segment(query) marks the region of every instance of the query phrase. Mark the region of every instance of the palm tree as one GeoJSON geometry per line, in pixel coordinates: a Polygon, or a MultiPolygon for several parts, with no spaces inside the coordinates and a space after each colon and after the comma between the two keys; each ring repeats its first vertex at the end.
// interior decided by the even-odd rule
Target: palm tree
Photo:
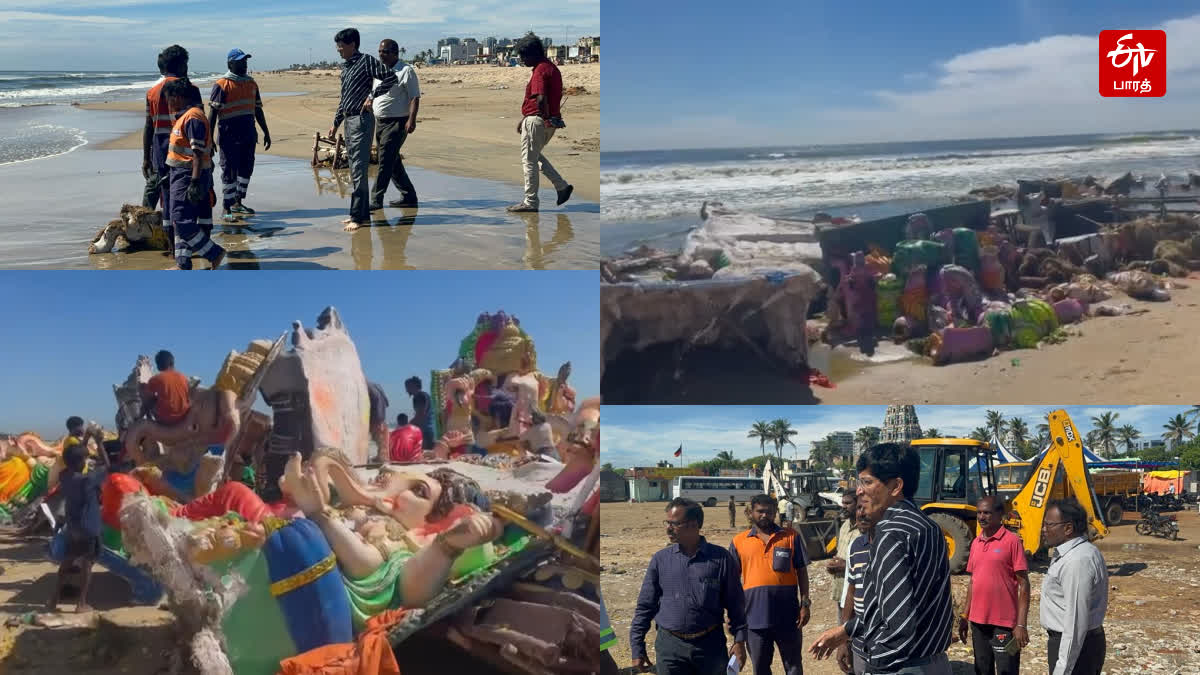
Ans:
{"type": "Polygon", "coordinates": [[[1117,431],[1117,437],[1119,441],[1125,445],[1126,455],[1132,455],[1134,448],[1134,442],[1141,436],[1140,431],[1136,429],[1133,425],[1125,424],[1117,431]]]}
{"type": "Polygon", "coordinates": [[[771,424],[762,420],[758,420],[753,423],[751,429],[748,434],[747,438],[758,438],[760,441],[760,450],[761,454],[765,454],[765,444],[768,442],[774,442],[773,430],[771,424]]]}
{"type": "Polygon", "coordinates": [[[1095,443],[1102,447],[1101,456],[1108,459],[1113,456],[1116,431],[1115,420],[1119,417],[1119,413],[1106,412],[1098,416],[1093,416],[1091,420],[1096,432],[1095,439],[1095,443]]]}
{"type": "Polygon", "coordinates": [[[791,428],[790,420],[780,418],[771,422],[772,439],[776,446],[777,456],[782,461],[782,447],[785,445],[791,445],[795,448],[795,444],[790,437],[800,433],[796,430],[791,428]]]}
{"type": "Polygon", "coordinates": [[[869,426],[860,428],[856,431],[854,441],[860,453],[877,444],[879,440],[880,430],[878,427],[869,426]]]}
{"type": "Polygon", "coordinates": [[[720,461],[727,462],[735,462],[737,461],[733,455],[732,451],[722,451],[717,454],[716,459],[720,461]]]}
{"type": "Polygon", "coordinates": [[[1172,448],[1176,447],[1184,441],[1191,438],[1195,435],[1192,429],[1192,422],[1183,414],[1178,414],[1168,420],[1168,423],[1163,425],[1166,430],[1162,435],[1162,439],[1172,442],[1172,448]]]}
{"type": "Polygon", "coordinates": [[[1012,443],[1017,447],[1017,451],[1023,455],[1027,453],[1028,435],[1028,427],[1026,423],[1022,418],[1014,417],[1007,422],[1009,437],[1012,443]]]}
{"type": "Polygon", "coordinates": [[[406,55],[407,51],[405,47],[399,47],[399,52],[402,58],[406,55]]]}
{"type": "Polygon", "coordinates": [[[1002,439],[1006,426],[1003,414],[998,411],[988,410],[986,414],[986,426],[996,439],[1002,439]]]}
{"type": "Polygon", "coordinates": [[[828,437],[814,442],[810,454],[810,461],[813,465],[822,467],[831,465],[836,452],[836,447],[831,438],[828,437]]]}
{"type": "Polygon", "coordinates": [[[615,470],[614,469],[613,465],[611,462],[607,462],[602,465],[602,471],[606,471],[610,472],[615,470]]]}
{"type": "Polygon", "coordinates": [[[976,440],[984,442],[990,442],[990,432],[988,428],[984,426],[980,426],[975,428],[970,434],[969,437],[976,440]]]}
{"type": "Polygon", "coordinates": [[[929,428],[925,430],[922,437],[925,438],[941,438],[940,430],[936,428],[929,428]]]}
{"type": "Polygon", "coordinates": [[[1192,405],[1187,413],[1184,413],[1189,417],[1194,417],[1200,420],[1200,405],[1192,405]]]}

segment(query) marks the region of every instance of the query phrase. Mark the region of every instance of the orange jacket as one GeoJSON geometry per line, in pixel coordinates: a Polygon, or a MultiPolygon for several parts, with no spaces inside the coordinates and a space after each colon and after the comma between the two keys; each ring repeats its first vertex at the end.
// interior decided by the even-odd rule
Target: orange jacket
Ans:
{"type": "Polygon", "coordinates": [[[191,167],[193,153],[197,153],[201,161],[201,170],[213,167],[211,158],[212,136],[210,125],[203,112],[202,107],[196,106],[190,108],[179,116],[174,125],[170,137],[166,162],[171,167],[191,167]],[[187,123],[192,120],[197,120],[203,124],[204,133],[202,138],[189,138],[187,131],[187,123]]]}
{"type": "Polygon", "coordinates": [[[258,86],[253,79],[239,80],[220,78],[214,83],[223,93],[223,101],[210,101],[210,105],[217,115],[219,121],[224,121],[243,116],[254,114],[258,101],[258,86]]]}
{"type": "Polygon", "coordinates": [[[174,117],[170,114],[165,96],[162,90],[166,84],[179,78],[172,76],[166,76],[152,87],[146,94],[147,112],[152,121],[155,135],[169,135],[173,129],[174,117]]]}

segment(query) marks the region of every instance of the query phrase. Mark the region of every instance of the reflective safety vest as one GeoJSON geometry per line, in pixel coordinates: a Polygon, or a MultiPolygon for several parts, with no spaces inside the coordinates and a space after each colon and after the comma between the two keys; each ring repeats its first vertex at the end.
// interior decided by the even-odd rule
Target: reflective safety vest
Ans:
{"type": "Polygon", "coordinates": [[[167,101],[163,89],[166,84],[179,78],[172,76],[166,76],[148,91],[146,96],[148,113],[152,121],[155,135],[168,135],[172,132],[174,117],[170,114],[167,101]]]}
{"type": "Polygon", "coordinates": [[[255,114],[257,85],[253,79],[239,80],[220,78],[215,83],[224,93],[224,102],[209,102],[213,109],[217,112],[218,120],[223,122],[235,118],[255,114]]]}
{"type": "Polygon", "coordinates": [[[209,122],[205,116],[202,107],[196,106],[190,108],[178,117],[171,132],[166,162],[168,166],[177,167],[191,167],[193,153],[197,153],[201,161],[201,169],[208,169],[212,167],[211,153],[212,141],[212,134],[209,122]],[[190,120],[199,120],[203,125],[205,135],[201,138],[188,138],[186,127],[190,120]]]}

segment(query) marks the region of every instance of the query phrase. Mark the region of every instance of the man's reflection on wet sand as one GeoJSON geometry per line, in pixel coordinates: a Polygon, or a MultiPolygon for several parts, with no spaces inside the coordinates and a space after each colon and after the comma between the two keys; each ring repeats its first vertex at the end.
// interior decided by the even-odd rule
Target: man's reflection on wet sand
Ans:
{"type": "Polygon", "coordinates": [[[556,227],[549,241],[542,243],[541,238],[539,213],[526,213],[521,215],[526,224],[526,249],[523,259],[524,265],[530,269],[545,269],[548,258],[552,257],[555,252],[570,242],[574,237],[574,231],[568,215],[564,213],[556,213],[556,227]]]}
{"type": "Polygon", "coordinates": [[[417,217],[418,208],[404,208],[401,216],[390,219],[382,216],[382,211],[374,213],[370,227],[360,228],[351,234],[351,255],[357,270],[365,270],[376,269],[373,265],[374,254],[373,239],[378,234],[383,253],[381,266],[377,269],[396,270],[417,268],[409,264],[406,258],[406,247],[417,217]]]}

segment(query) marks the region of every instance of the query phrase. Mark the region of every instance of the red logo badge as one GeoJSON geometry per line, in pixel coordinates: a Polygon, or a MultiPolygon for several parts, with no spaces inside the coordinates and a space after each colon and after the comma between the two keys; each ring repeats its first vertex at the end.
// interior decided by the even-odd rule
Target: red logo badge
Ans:
{"type": "Polygon", "coordinates": [[[1161,30],[1104,30],[1099,33],[1099,94],[1104,97],[1160,97],[1166,94],[1166,33],[1161,30]]]}

